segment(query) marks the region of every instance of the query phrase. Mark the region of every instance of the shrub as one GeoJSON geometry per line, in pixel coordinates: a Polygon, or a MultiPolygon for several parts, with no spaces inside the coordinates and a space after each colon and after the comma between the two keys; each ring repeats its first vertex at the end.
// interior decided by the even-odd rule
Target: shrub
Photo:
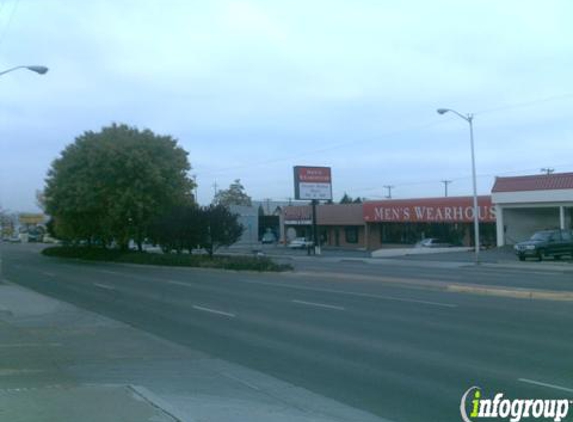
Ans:
{"type": "Polygon", "coordinates": [[[242,271],[264,271],[275,272],[292,270],[292,266],[285,264],[279,264],[267,257],[233,256],[218,255],[211,257],[207,255],[172,254],[164,254],[130,251],[123,251],[116,249],[107,249],[96,247],[55,246],[46,248],[41,253],[51,257],[80,259],[94,261],[131,263],[145,265],[154,265],[188,267],[212,268],[242,271]]]}

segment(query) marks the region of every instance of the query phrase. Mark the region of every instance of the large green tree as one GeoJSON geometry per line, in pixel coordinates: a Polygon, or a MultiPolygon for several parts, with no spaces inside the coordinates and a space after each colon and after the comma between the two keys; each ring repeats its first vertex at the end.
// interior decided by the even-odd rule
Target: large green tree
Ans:
{"type": "Polygon", "coordinates": [[[246,193],[243,185],[241,184],[240,179],[236,179],[233,183],[231,183],[228,189],[221,190],[216,193],[213,202],[216,205],[228,206],[234,205],[251,206],[252,202],[251,197],[246,193]]]}
{"type": "Polygon", "coordinates": [[[174,207],[191,203],[194,184],[187,174],[190,168],[186,153],[171,136],[156,135],[150,130],[142,130],[123,124],[113,124],[97,132],[85,132],[63,150],[60,157],[53,162],[47,176],[44,197],[46,212],[54,218],[54,227],[57,235],[72,240],[96,241],[106,245],[116,242],[121,248],[127,248],[130,240],[134,240],[140,247],[153,220],[174,207]]]}

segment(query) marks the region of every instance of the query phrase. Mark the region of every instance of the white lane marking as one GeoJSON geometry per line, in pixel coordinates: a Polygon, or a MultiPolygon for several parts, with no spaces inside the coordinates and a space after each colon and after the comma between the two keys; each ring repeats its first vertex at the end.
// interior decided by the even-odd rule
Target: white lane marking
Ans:
{"type": "Polygon", "coordinates": [[[339,310],[344,311],[345,309],[344,307],[333,305],[311,302],[300,300],[292,300],[293,303],[295,303],[304,305],[317,307],[329,309],[339,310]]]}
{"type": "Polygon", "coordinates": [[[123,273],[114,271],[106,270],[97,270],[98,272],[107,274],[118,275],[124,275],[123,273]]]}
{"type": "Polygon", "coordinates": [[[62,347],[62,343],[14,343],[12,344],[2,344],[1,343],[0,348],[12,348],[31,347],[62,347]]]}
{"type": "MultiPolygon", "coordinates": [[[[390,296],[347,291],[334,289],[320,288],[316,288],[301,286],[288,285],[281,283],[276,283],[248,280],[239,280],[243,283],[282,287],[292,289],[319,292],[332,293],[358,297],[362,297],[411,303],[450,308],[456,308],[460,305],[455,304],[422,300],[390,296]]],[[[105,270],[98,270],[98,271],[112,274],[116,274],[128,277],[132,277],[144,279],[151,281],[164,282],[171,284],[192,288],[194,287],[193,283],[184,282],[175,280],[170,280],[160,279],[155,277],[135,276],[131,274],[117,273],[105,270]]]]}
{"type": "Polygon", "coordinates": [[[246,386],[257,391],[261,391],[261,389],[253,384],[236,377],[225,372],[219,372],[221,375],[233,380],[246,386]]]}
{"type": "Polygon", "coordinates": [[[112,286],[107,285],[98,283],[97,283],[92,284],[96,287],[103,289],[110,290],[116,290],[116,288],[112,286]]]}
{"type": "Polygon", "coordinates": [[[46,371],[43,369],[0,369],[0,377],[9,376],[19,375],[24,374],[28,374],[41,373],[46,371]]]}
{"type": "Polygon", "coordinates": [[[274,283],[257,281],[241,280],[242,282],[250,284],[257,284],[271,286],[275,286],[299,290],[340,294],[351,296],[372,298],[377,299],[397,301],[410,303],[414,303],[451,308],[456,308],[460,305],[455,304],[430,301],[382,295],[346,291],[342,290],[301,286],[288,285],[280,283],[274,283]]]}
{"type": "Polygon", "coordinates": [[[189,287],[193,286],[189,283],[173,280],[165,280],[166,283],[171,284],[183,286],[189,287]]]}
{"type": "Polygon", "coordinates": [[[55,277],[55,274],[54,273],[46,272],[42,272],[43,275],[50,277],[55,277]]]}
{"type": "Polygon", "coordinates": [[[560,386],[546,383],[528,379],[523,378],[519,378],[518,381],[525,383],[541,386],[554,389],[568,392],[573,393],[573,389],[560,386]]]}
{"type": "Polygon", "coordinates": [[[193,305],[192,308],[196,310],[207,312],[230,317],[235,318],[236,316],[235,314],[217,310],[209,308],[196,305],[193,305]]]}

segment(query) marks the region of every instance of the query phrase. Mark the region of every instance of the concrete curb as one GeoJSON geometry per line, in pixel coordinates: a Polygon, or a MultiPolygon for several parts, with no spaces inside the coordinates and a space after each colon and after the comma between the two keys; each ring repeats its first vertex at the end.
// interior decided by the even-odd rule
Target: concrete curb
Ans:
{"type": "Polygon", "coordinates": [[[469,247],[459,247],[437,248],[411,247],[409,248],[383,249],[379,249],[371,252],[371,257],[376,258],[395,257],[413,255],[418,255],[437,254],[444,253],[467,252],[473,249],[469,247]]]}
{"type": "Polygon", "coordinates": [[[538,262],[534,263],[505,261],[499,261],[495,263],[481,263],[480,265],[484,267],[514,269],[542,271],[553,272],[573,272],[573,265],[565,262],[561,263],[553,263],[555,262],[548,263],[538,262]]]}
{"type": "Polygon", "coordinates": [[[173,418],[174,422],[193,422],[196,420],[191,419],[187,416],[183,414],[175,407],[152,392],[146,388],[142,386],[134,385],[130,384],[126,387],[153,407],[164,413],[170,417],[173,418]]]}

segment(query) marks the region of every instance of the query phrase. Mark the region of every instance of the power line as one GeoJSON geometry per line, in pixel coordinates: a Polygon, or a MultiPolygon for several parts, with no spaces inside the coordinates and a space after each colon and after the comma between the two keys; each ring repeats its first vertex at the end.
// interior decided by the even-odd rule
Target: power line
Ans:
{"type": "Polygon", "coordinates": [[[441,124],[443,124],[443,120],[439,119],[434,119],[422,124],[386,132],[378,135],[374,138],[348,141],[330,145],[323,148],[308,151],[302,154],[277,158],[246,164],[239,165],[225,168],[203,173],[199,172],[200,176],[208,176],[216,175],[230,171],[270,164],[287,161],[292,161],[330,151],[337,149],[343,148],[361,143],[368,143],[380,141],[382,137],[395,135],[413,130],[417,130],[441,124]]]}
{"type": "MultiPolygon", "coordinates": [[[[302,154],[271,159],[214,170],[199,174],[203,176],[209,176],[216,175],[230,171],[278,163],[279,162],[292,161],[334,150],[343,148],[354,145],[374,142],[379,141],[384,137],[401,134],[406,132],[419,130],[443,124],[444,119],[435,119],[425,123],[381,133],[372,138],[342,142],[321,148],[308,151],[302,154]]],[[[528,107],[557,100],[573,98],[573,93],[569,93],[560,95],[547,97],[539,99],[485,109],[474,113],[474,115],[479,115],[519,108],[528,107]]]]}
{"type": "MultiPolygon", "coordinates": [[[[412,186],[435,185],[439,183],[444,183],[444,180],[431,179],[433,180],[414,181],[403,183],[396,183],[391,185],[376,186],[350,189],[352,194],[353,194],[384,189],[390,188],[388,193],[385,195],[367,195],[371,198],[392,199],[387,197],[391,196],[391,190],[397,187],[402,188],[412,186]]],[[[514,174],[532,173],[536,173],[540,170],[537,166],[536,168],[521,169],[502,172],[478,174],[475,176],[480,179],[499,176],[506,176],[514,174]]],[[[471,176],[461,176],[448,180],[448,184],[458,181],[462,181],[471,179],[471,176]]],[[[573,167],[573,163],[554,165],[555,168],[548,168],[553,171],[557,168],[564,168],[573,167]]],[[[296,203],[300,202],[292,199],[292,197],[280,197],[278,198],[272,198],[273,200],[284,201],[291,201],[296,203]]],[[[342,194],[346,191],[350,192],[349,188],[335,192],[342,194]]]]}
{"type": "MultiPolygon", "coordinates": [[[[492,177],[524,173],[535,173],[539,172],[539,167],[531,168],[518,170],[514,170],[502,172],[477,174],[476,177],[480,178],[492,177]]],[[[395,187],[404,187],[436,184],[445,182],[442,180],[434,180],[414,181],[402,183],[395,182],[392,186],[395,187]]],[[[381,189],[380,185],[368,187],[353,189],[353,193],[359,192],[363,192],[381,189]]],[[[447,182],[452,183],[456,181],[461,181],[471,179],[470,175],[466,176],[462,176],[451,179],[447,182]]],[[[573,167],[573,163],[556,165],[550,170],[555,170],[555,168],[562,168],[573,167]]],[[[386,186],[382,186],[384,189],[386,186]]]]}
{"type": "Polygon", "coordinates": [[[510,110],[518,108],[523,108],[532,106],[552,101],[573,98],[573,93],[560,94],[562,95],[551,96],[539,99],[517,103],[509,104],[504,106],[500,106],[484,110],[474,113],[476,115],[486,114],[501,111],[510,110]]]}
{"type": "Polygon", "coordinates": [[[8,19],[5,27],[4,30],[0,36],[0,46],[1,46],[5,38],[9,28],[10,27],[17,8],[19,3],[19,0],[15,0],[14,3],[13,7],[8,19]]]}
{"type": "Polygon", "coordinates": [[[0,15],[1,13],[3,8],[6,2],[6,0],[2,0],[1,2],[0,0],[0,15]]]}

